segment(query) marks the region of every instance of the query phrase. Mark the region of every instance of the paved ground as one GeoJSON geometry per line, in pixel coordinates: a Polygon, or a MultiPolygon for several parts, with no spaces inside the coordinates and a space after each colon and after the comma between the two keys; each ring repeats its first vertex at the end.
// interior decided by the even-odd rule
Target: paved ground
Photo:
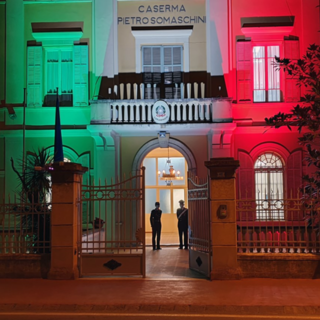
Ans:
{"type": "Polygon", "coordinates": [[[0,319],[7,320],[165,320],[169,319],[176,320],[249,320],[316,320],[320,317],[301,315],[303,316],[291,315],[293,316],[261,315],[233,315],[203,314],[198,313],[196,314],[183,314],[161,313],[111,313],[97,313],[91,312],[85,313],[83,312],[79,313],[61,312],[57,313],[43,312],[28,313],[24,312],[17,312],[15,313],[4,313],[0,314],[0,319]]]}
{"type": "Polygon", "coordinates": [[[167,319],[171,318],[182,319],[255,319],[320,319],[320,280],[301,280],[247,279],[236,281],[207,281],[188,269],[188,251],[179,250],[175,247],[164,247],[159,251],[147,250],[147,278],[99,279],[81,279],[74,281],[57,281],[37,279],[0,279],[0,319],[77,319],[99,319],[104,315],[103,319],[167,319]],[[68,317],[57,316],[68,312],[73,312],[68,317]],[[51,312],[55,314],[50,317],[51,312]]]}
{"type": "Polygon", "coordinates": [[[146,273],[147,279],[165,279],[169,280],[204,279],[205,276],[189,269],[189,254],[188,250],[179,250],[178,245],[172,246],[167,246],[163,245],[161,250],[157,250],[153,251],[151,247],[147,247],[146,252],[146,273]]]}
{"type": "Polygon", "coordinates": [[[23,280],[16,280],[2,279],[0,283],[0,313],[6,311],[47,311],[102,312],[193,313],[209,314],[288,315],[320,315],[320,280],[282,280],[260,279],[248,279],[237,281],[223,281],[191,280],[180,281],[162,280],[105,280],[97,279],[70,281],[54,281],[37,279],[23,280]]]}

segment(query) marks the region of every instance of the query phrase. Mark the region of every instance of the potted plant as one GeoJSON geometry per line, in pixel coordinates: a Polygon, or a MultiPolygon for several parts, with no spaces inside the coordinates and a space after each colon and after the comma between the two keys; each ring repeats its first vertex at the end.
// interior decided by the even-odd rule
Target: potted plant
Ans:
{"type": "Polygon", "coordinates": [[[95,218],[95,219],[92,224],[93,224],[94,228],[97,229],[101,229],[103,226],[105,222],[105,221],[100,218],[95,218]]]}

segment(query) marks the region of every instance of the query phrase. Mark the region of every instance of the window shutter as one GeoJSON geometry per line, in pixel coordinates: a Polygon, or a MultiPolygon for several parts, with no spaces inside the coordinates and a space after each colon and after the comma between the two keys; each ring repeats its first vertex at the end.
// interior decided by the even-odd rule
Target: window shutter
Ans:
{"type": "Polygon", "coordinates": [[[74,106],[88,106],[88,46],[84,45],[80,45],[78,46],[74,46],[74,52],[73,50],[74,59],[73,57],[74,65],[74,80],[73,103],[74,106]]]}
{"type": "Polygon", "coordinates": [[[38,46],[27,47],[27,106],[34,107],[42,107],[42,47],[38,46]]]}
{"type": "Polygon", "coordinates": [[[151,47],[143,47],[143,66],[147,65],[150,66],[152,64],[151,59],[151,47]]]}
{"type": "MultiPolygon", "coordinates": [[[[254,193],[255,189],[254,178],[254,171],[252,158],[246,152],[239,151],[238,156],[240,163],[240,167],[237,173],[238,180],[237,195],[237,199],[242,200],[248,199],[253,200],[255,199],[254,193]]],[[[255,219],[255,204],[252,201],[250,211],[242,211],[237,218],[239,221],[247,220],[251,221],[255,219]]]]}
{"type": "MultiPolygon", "coordinates": [[[[303,151],[299,150],[294,152],[288,157],[287,166],[287,199],[291,199],[289,205],[289,209],[293,204],[293,200],[300,198],[300,193],[299,189],[302,184],[302,152],[303,151]]],[[[302,220],[304,216],[299,216],[299,211],[292,211],[288,210],[287,217],[288,221],[302,220]]]]}
{"type": "MultiPolygon", "coordinates": [[[[158,66],[159,66],[159,70],[158,68],[157,71],[161,72],[161,48],[159,47],[152,47],[152,65],[153,67],[158,66]]],[[[153,71],[155,71],[154,68],[153,71]]]]}
{"type": "MultiPolygon", "coordinates": [[[[173,47],[173,65],[182,65],[182,47],[173,47]]],[[[182,71],[182,68],[181,69],[182,71]]]]}
{"type": "MultiPolygon", "coordinates": [[[[301,91],[299,86],[297,86],[297,79],[285,72],[285,101],[288,102],[293,102],[300,101],[301,91]]],[[[285,58],[287,58],[294,61],[294,60],[298,60],[300,58],[299,49],[299,41],[297,40],[285,40],[284,43],[284,54],[285,58]]]]}
{"type": "Polygon", "coordinates": [[[247,41],[243,41],[241,42],[237,42],[237,85],[238,101],[239,103],[252,102],[252,49],[251,42],[247,41]]]}

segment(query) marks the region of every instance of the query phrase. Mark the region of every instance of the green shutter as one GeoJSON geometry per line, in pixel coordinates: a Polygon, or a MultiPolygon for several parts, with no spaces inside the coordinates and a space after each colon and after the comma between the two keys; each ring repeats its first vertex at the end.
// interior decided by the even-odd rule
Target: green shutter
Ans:
{"type": "Polygon", "coordinates": [[[42,97],[43,99],[42,90],[42,47],[38,46],[27,47],[27,105],[29,107],[42,107],[42,97]]]}
{"type": "Polygon", "coordinates": [[[73,101],[73,106],[88,106],[88,46],[84,45],[80,45],[78,46],[74,46],[74,51],[73,53],[74,57],[73,62],[74,60],[74,80],[73,101]]]}

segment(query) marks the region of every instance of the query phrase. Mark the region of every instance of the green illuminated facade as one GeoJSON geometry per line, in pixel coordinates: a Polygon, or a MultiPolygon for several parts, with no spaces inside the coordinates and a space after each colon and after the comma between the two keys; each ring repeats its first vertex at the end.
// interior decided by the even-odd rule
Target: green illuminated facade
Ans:
{"type": "Polygon", "coordinates": [[[93,45],[93,27],[92,20],[94,16],[92,1],[59,1],[55,3],[44,1],[34,1],[11,0],[0,2],[0,42],[7,45],[1,45],[0,52],[0,98],[1,102],[0,117],[1,128],[0,143],[0,194],[17,192],[18,182],[12,169],[10,161],[11,157],[17,161],[23,158],[23,146],[25,142],[25,152],[37,150],[42,147],[47,148],[53,153],[56,96],[58,89],[64,150],[64,157],[74,162],[78,162],[91,169],[84,179],[109,178],[114,175],[114,148],[113,139],[106,138],[107,145],[99,135],[90,131],[90,121],[91,113],[89,102],[93,97],[99,83],[93,69],[94,62],[93,45]],[[23,111],[24,89],[26,87],[25,138],[23,142],[23,111]],[[104,167],[102,171],[92,170],[100,167],[104,167]]]}

